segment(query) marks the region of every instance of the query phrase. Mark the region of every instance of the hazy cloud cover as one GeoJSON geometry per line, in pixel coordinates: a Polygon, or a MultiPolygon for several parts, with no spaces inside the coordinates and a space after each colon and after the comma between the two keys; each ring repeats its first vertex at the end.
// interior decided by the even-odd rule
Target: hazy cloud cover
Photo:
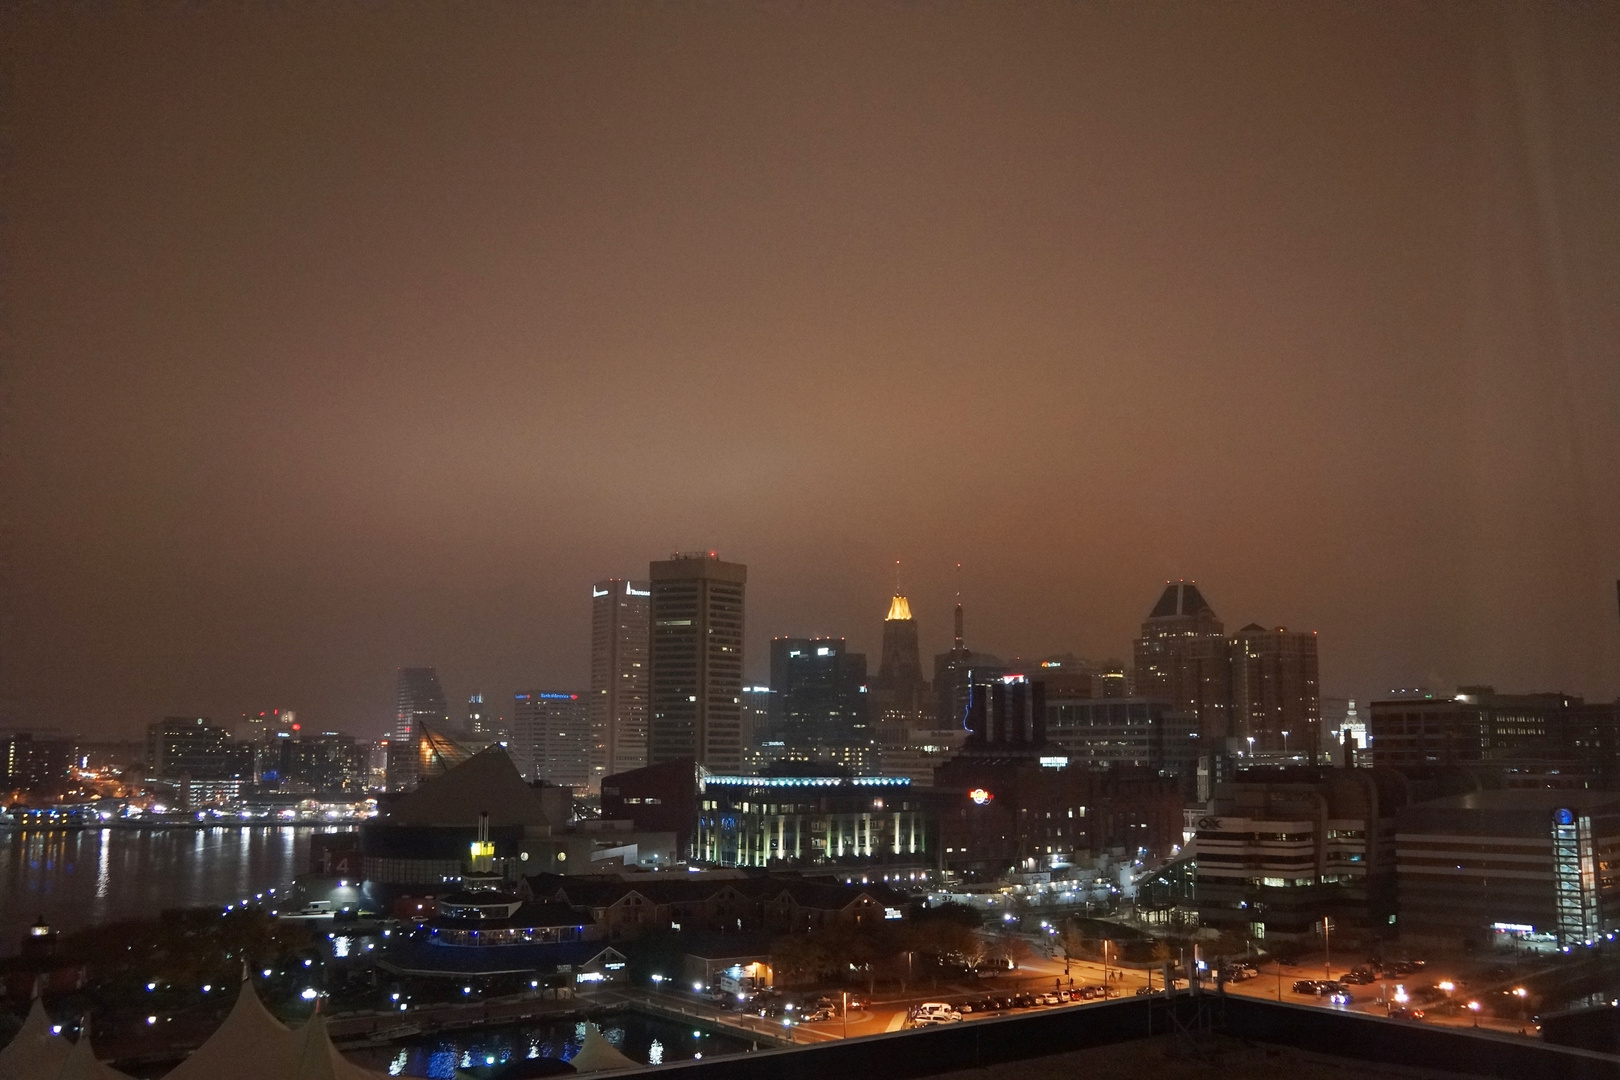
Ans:
{"type": "Polygon", "coordinates": [[[973,648],[1121,657],[1166,578],[1195,577],[1230,629],[1251,621],[1320,631],[1324,691],[1363,698],[1400,684],[1620,694],[1620,326],[1620,9],[1610,5],[440,4],[13,6],[0,19],[4,56],[3,588],[0,710],[7,722],[117,733],[172,711],[228,716],[278,704],[365,735],[383,730],[397,665],[437,664],[452,695],[585,686],[591,580],[632,575],[676,548],[710,548],[750,566],[748,669],[761,676],[771,634],[841,634],[874,651],[897,558],[929,651],[947,646],[958,565],[973,648]]]}

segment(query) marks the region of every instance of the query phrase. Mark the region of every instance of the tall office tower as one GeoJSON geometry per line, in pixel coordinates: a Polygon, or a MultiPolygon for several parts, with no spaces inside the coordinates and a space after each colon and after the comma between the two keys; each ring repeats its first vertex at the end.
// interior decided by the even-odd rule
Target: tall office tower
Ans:
{"type": "Polygon", "coordinates": [[[1316,634],[1312,632],[1291,632],[1281,627],[1269,630],[1257,624],[1249,624],[1238,631],[1231,643],[1233,706],[1231,720],[1233,737],[1251,744],[1255,753],[1304,753],[1313,764],[1319,755],[1321,707],[1318,684],[1318,655],[1316,634]]]}
{"type": "Polygon", "coordinates": [[[436,670],[432,668],[400,668],[398,674],[395,721],[388,752],[387,785],[391,791],[411,790],[424,774],[431,774],[440,762],[440,749],[434,740],[442,740],[449,725],[449,710],[436,670]]]}
{"type": "Polygon", "coordinates": [[[1231,690],[1230,647],[1221,622],[1192,582],[1169,583],[1145,622],[1135,645],[1135,696],[1171,702],[1177,711],[1196,716],[1201,737],[1211,748],[1222,748],[1232,733],[1230,714],[1231,690]]]}
{"type": "Polygon", "coordinates": [[[675,554],[671,559],[650,563],[649,764],[688,758],[718,774],[738,771],[742,757],[741,714],[746,566],[722,561],[711,553],[675,554]]]}
{"type": "Polygon", "coordinates": [[[436,668],[399,668],[396,698],[396,714],[393,739],[400,742],[411,742],[424,727],[441,732],[449,726],[449,711],[436,668]]]}
{"type": "Polygon", "coordinates": [[[936,730],[949,731],[964,730],[965,714],[971,683],[986,682],[1004,675],[1008,670],[1004,661],[990,654],[975,652],[965,647],[963,606],[958,598],[954,615],[954,645],[949,652],[935,655],[933,687],[933,725],[936,730]]]}
{"type": "Polygon", "coordinates": [[[781,638],[772,639],[770,659],[772,706],[770,738],[782,741],[789,750],[787,758],[841,760],[872,744],[866,709],[866,654],[848,652],[844,638],[781,638]]]}
{"type": "Polygon", "coordinates": [[[572,789],[578,794],[586,794],[591,786],[590,752],[591,748],[590,700],[580,694],[533,691],[514,695],[512,757],[521,774],[530,781],[543,781],[572,789]]]}
{"type": "Polygon", "coordinates": [[[923,678],[919,652],[918,629],[906,597],[896,591],[884,623],[880,668],[871,685],[871,709],[880,733],[887,731],[886,739],[892,739],[892,732],[932,726],[932,709],[928,700],[928,684],[923,678]]]}
{"type": "Polygon", "coordinates": [[[776,714],[772,691],[768,685],[744,685],[741,696],[741,722],[740,741],[742,746],[743,768],[746,773],[756,773],[772,762],[785,758],[784,744],[774,739],[771,722],[776,714]]]}
{"type": "Polygon", "coordinates": [[[468,698],[465,730],[469,735],[488,738],[494,736],[495,717],[487,710],[482,693],[475,690],[468,698]]]}
{"type": "Polygon", "coordinates": [[[649,603],[651,594],[647,583],[620,579],[597,582],[592,589],[591,694],[591,773],[593,785],[599,787],[603,777],[639,768],[647,764],[649,603]]]}

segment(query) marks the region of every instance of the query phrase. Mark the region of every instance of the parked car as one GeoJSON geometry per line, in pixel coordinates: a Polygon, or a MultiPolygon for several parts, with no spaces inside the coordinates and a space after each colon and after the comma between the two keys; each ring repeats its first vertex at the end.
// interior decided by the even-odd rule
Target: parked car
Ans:
{"type": "Polygon", "coordinates": [[[918,1025],[953,1022],[962,1020],[962,1014],[947,1003],[939,1002],[928,1002],[916,1006],[913,1011],[914,1022],[918,1025]]]}
{"type": "Polygon", "coordinates": [[[1063,1003],[1061,998],[1056,992],[1048,992],[1041,995],[1039,1003],[1045,1005],[1055,1005],[1063,1003]]]}
{"type": "Polygon", "coordinates": [[[1291,992],[1299,994],[1309,994],[1314,995],[1318,993],[1319,982],[1315,980],[1303,979],[1294,981],[1291,992]]]}
{"type": "Polygon", "coordinates": [[[802,1023],[816,1023],[830,1021],[836,1019],[837,1013],[833,1009],[826,1007],[818,1007],[803,1015],[801,1019],[802,1023]]]}

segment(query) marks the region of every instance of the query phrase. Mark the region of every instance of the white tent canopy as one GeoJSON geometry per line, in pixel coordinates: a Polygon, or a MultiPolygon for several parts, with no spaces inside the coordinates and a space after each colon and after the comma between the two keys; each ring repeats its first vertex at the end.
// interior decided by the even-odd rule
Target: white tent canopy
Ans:
{"type": "Polygon", "coordinates": [[[37,996],[24,1023],[12,1041],[0,1050],[0,1080],[39,1080],[58,1076],[68,1057],[72,1044],[52,1032],[52,1022],[37,996]]]}
{"type": "Polygon", "coordinates": [[[597,1072],[619,1069],[644,1067],[613,1046],[594,1023],[585,1021],[585,1034],[581,1048],[569,1062],[578,1073],[597,1072]]]}
{"type": "Polygon", "coordinates": [[[296,1072],[288,1076],[286,1080],[386,1080],[382,1074],[355,1065],[342,1056],[332,1043],[324,1019],[317,1013],[294,1033],[296,1052],[296,1072]]]}
{"type": "Polygon", "coordinates": [[[221,1026],[196,1050],[166,1076],[166,1080],[287,1080],[295,1075],[294,1033],[269,1013],[257,996],[250,980],[243,980],[237,1001],[221,1026]]]}
{"type": "Polygon", "coordinates": [[[56,1080],[132,1080],[127,1075],[98,1060],[94,1053],[88,1020],[82,1025],[79,1038],[70,1051],[60,1072],[56,1076],[56,1080]]]}

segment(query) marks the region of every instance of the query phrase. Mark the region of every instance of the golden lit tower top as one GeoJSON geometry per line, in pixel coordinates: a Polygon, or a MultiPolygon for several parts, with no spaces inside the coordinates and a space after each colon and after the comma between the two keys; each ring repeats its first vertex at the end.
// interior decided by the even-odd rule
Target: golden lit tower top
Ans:
{"type": "Polygon", "coordinates": [[[912,615],[907,598],[902,594],[900,584],[900,562],[896,559],[895,566],[896,585],[890,608],[885,621],[912,620],[912,615]]]}

